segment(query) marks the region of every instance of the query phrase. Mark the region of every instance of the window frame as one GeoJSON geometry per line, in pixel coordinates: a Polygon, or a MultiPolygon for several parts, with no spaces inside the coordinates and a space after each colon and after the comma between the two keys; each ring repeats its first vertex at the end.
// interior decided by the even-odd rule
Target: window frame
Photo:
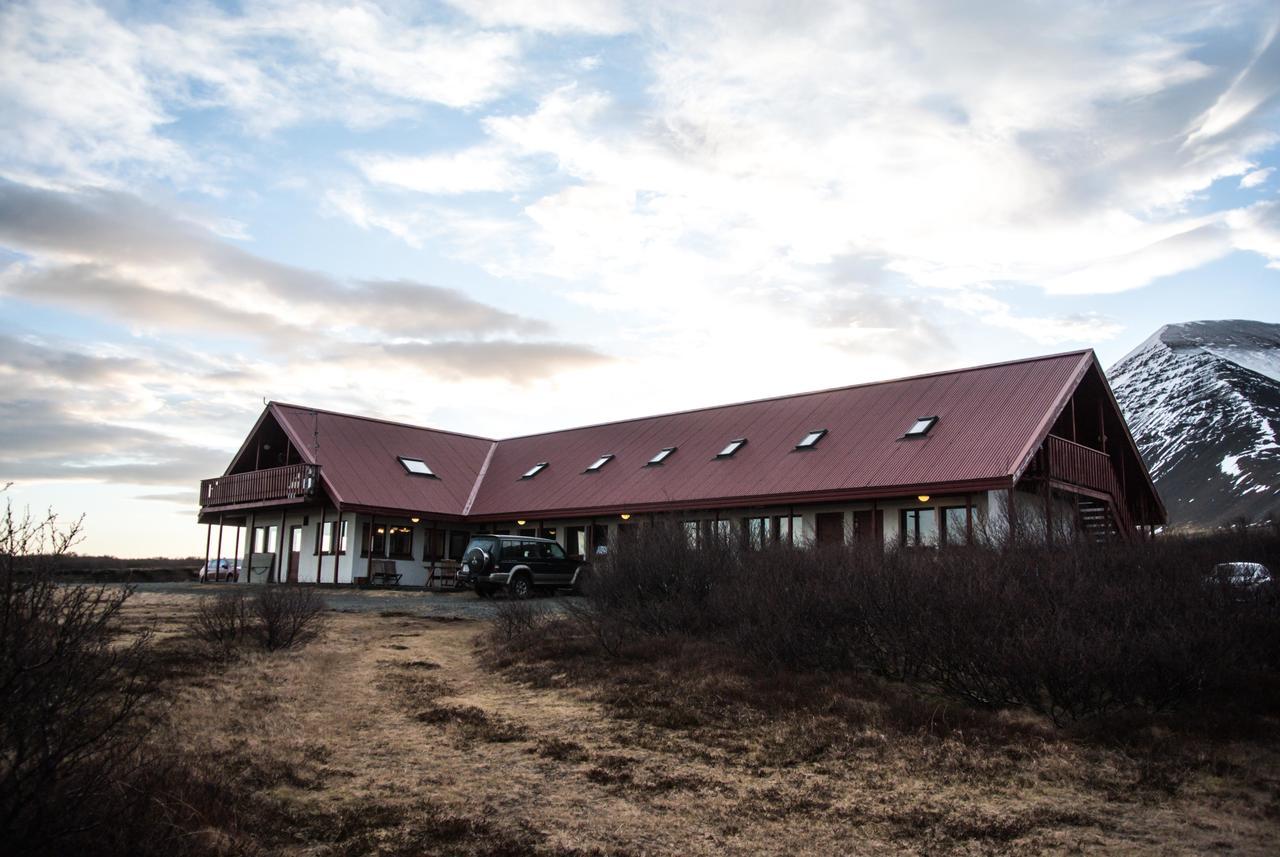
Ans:
{"type": "Polygon", "coordinates": [[[316,523],[317,533],[316,544],[312,555],[321,556],[335,556],[335,541],[337,546],[336,555],[343,556],[347,553],[348,543],[348,533],[347,520],[326,520],[322,526],[319,522],[316,523]],[[335,527],[341,526],[339,530],[335,531],[335,527]],[[329,544],[326,548],[326,539],[329,544]]]}
{"type": "Polygon", "coordinates": [[[386,558],[396,560],[414,560],[415,536],[415,526],[391,525],[387,527],[386,540],[386,558]],[[407,536],[408,542],[408,551],[393,551],[393,546],[397,540],[407,536]]]}
{"type": "Polygon", "coordinates": [[[939,420],[938,415],[932,416],[917,417],[912,424],[904,434],[902,439],[914,439],[926,437],[939,420]],[[916,428],[922,424],[923,422],[923,427],[916,428]]]}
{"type": "Polygon", "coordinates": [[[410,456],[398,455],[397,458],[407,475],[415,476],[434,479],[439,479],[439,477],[423,459],[410,456]],[[422,466],[426,472],[419,472],[411,469],[408,462],[414,462],[422,466]]]}
{"type": "Polygon", "coordinates": [[[549,462],[544,461],[542,462],[538,462],[521,475],[520,480],[532,479],[538,475],[549,466],[549,462]]]}
{"type": "Polygon", "coordinates": [[[662,466],[668,458],[678,450],[677,446],[667,447],[662,449],[646,462],[644,466],[648,467],[655,466],[662,466]]]}
{"type": "Polygon", "coordinates": [[[728,459],[735,456],[747,442],[747,437],[740,437],[730,440],[714,457],[714,459],[728,459]]]}
{"type": "Polygon", "coordinates": [[[806,451],[816,449],[819,444],[829,432],[828,428],[810,430],[805,435],[793,448],[797,451],[806,451]]]}
{"type": "Polygon", "coordinates": [[[600,456],[590,465],[582,473],[594,473],[598,472],[614,459],[616,455],[612,453],[607,453],[600,456]]]}
{"type": "Polygon", "coordinates": [[[933,506],[906,507],[900,510],[899,524],[900,528],[900,541],[903,546],[909,548],[937,548],[942,542],[941,517],[938,513],[938,508],[933,506]],[[932,543],[921,539],[920,514],[924,512],[930,512],[933,516],[934,537],[932,543]],[[908,540],[908,530],[907,525],[908,517],[914,513],[916,522],[912,534],[912,538],[908,540]]]}

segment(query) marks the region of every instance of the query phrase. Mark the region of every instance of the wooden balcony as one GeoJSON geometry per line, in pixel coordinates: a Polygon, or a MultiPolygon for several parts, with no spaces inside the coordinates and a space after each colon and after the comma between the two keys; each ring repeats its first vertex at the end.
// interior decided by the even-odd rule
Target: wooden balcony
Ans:
{"type": "Polygon", "coordinates": [[[303,500],[312,496],[317,489],[319,482],[320,469],[318,465],[304,464],[295,464],[202,480],[200,488],[200,503],[203,508],[246,505],[294,500],[303,500]]]}
{"type": "Polygon", "coordinates": [[[1124,532],[1132,532],[1134,525],[1127,506],[1127,501],[1110,456],[1102,452],[1055,435],[1049,435],[1041,449],[1032,470],[1033,475],[1049,479],[1067,486],[1076,486],[1107,497],[1118,528],[1124,532]]]}

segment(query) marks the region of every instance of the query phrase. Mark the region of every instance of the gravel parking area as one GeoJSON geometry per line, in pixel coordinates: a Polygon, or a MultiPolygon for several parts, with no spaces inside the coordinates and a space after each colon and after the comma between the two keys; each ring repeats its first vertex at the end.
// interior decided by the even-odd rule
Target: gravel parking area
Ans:
{"type": "MultiPolygon", "coordinates": [[[[504,598],[481,599],[472,591],[442,592],[407,590],[331,588],[321,586],[318,590],[332,610],[353,613],[375,613],[394,612],[417,616],[480,619],[491,617],[504,598]]],[[[181,582],[133,583],[138,592],[191,597],[209,595],[228,590],[254,588],[244,584],[204,584],[189,581],[181,582]]],[[[563,595],[536,598],[538,604],[554,609],[566,599],[563,595]]]]}

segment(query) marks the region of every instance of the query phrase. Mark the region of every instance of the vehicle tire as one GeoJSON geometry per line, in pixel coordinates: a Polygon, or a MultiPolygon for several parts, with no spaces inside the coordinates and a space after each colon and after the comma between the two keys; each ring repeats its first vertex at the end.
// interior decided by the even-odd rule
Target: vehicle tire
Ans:
{"type": "Polygon", "coordinates": [[[535,591],[532,579],[528,574],[522,573],[511,580],[508,586],[509,593],[512,598],[521,599],[525,599],[533,597],[535,591]]]}

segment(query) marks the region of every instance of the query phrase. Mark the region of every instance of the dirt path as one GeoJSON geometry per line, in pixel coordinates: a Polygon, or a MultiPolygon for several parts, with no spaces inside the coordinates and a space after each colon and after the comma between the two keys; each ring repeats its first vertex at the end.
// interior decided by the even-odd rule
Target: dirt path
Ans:
{"type": "MultiPolygon", "coordinates": [[[[1090,759],[1048,749],[1023,759],[955,760],[965,749],[943,743],[910,753],[875,735],[860,736],[855,752],[782,766],[753,764],[750,752],[697,742],[687,734],[617,719],[572,686],[528,687],[484,668],[475,645],[487,622],[363,613],[335,615],[323,640],[300,652],[250,658],[186,700],[192,710],[219,711],[193,739],[251,751],[289,773],[271,792],[303,810],[330,812],[376,828],[446,830],[459,844],[427,849],[428,853],[752,855],[802,854],[1108,852],[1142,854],[1271,853],[1278,827],[1275,778],[1259,782],[1253,797],[1210,777],[1175,796],[1117,794],[1088,783],[1090,759]],[[463,847],[478,836],[495,837],[503,846],[463,847]]],[[[355,847],[304,843],[283,850],[295,854],[423,853],[381,844],[388,835],[376,830],[355,847]]],[[[798,720],[789,734],[803,737],[805,724],[798,720]]]]}

